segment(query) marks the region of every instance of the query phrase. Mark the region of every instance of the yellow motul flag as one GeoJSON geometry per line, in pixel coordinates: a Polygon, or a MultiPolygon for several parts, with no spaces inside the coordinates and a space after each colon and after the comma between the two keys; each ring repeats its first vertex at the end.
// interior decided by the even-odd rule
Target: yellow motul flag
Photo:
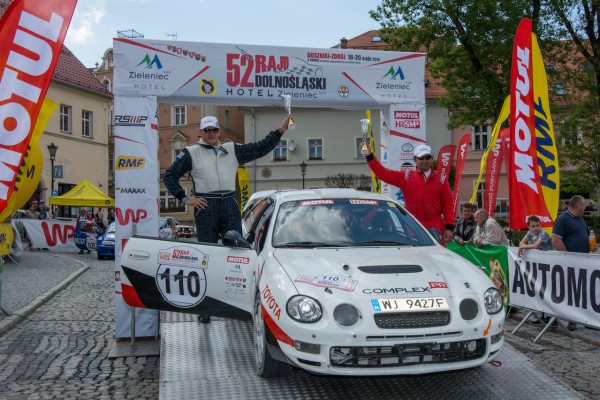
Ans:
{"type": "Polygon", "coordinates": [[[43,168],[43,153],[39,143],[41,137],[51,116],[58,106],[58,104],[48,99],[44,99],[42,106],[38,115],[28,148],[19,169],[14,189],[7,201],[7,206],[0,214],[0,222],[11,216],[13,212],[23,207],[35,191],[39,183],[43,168]]]}
{"type": "Polygon", "coordinates": [[[249,175],[243,166],[239,166],[237,170],[238,185],[240,190],[240,213],[249,199],[251,194],[250,192],[249,175]]]}
{"type": "MultiPolygon", "coordinates": [[[[535,128],[539,175],[545,204],[552,221],[557,218],[560,193],[560,177],[558,157],[552,119],[550,113],[550,105],[548,95],[548,87],[545,66],[538,43],[536,35],[532,33],[533,88],[534,96],[535,128]]],[[[551,233],[551,227],[546,228],[551,233]]]]}
{"type": "Polygon", "coordinates": [[[474,187],[474,191],[470,200],[470,204],[476,204],[476,200],[477,192],[483,176],[486,170],[486,165],[488,156],[490,152],[495,146],[502,123],[508,118],[510,111],[510,96],[507,96],[504,101],[499,117],[496,123],[492,132],[492,136],[488,143],[488,145],[482,157],[480,165],[480,170],[476,185],[474,187]]]}
{"type": "MultiPolygon", "coordinates": [[[[372,171],[371,173],[372,183],[373,193],[381,193],[381,183],[379,179],[375,175],[372,171]]],[[[369,140],[369,145],[374,155],[376,155],[374,138],[372,128],[372,123],[370,123],[368,128],[369,140]]],[[[370,110],[365,110],[366,119],[371,120],[371,114],[370,110]]]]}

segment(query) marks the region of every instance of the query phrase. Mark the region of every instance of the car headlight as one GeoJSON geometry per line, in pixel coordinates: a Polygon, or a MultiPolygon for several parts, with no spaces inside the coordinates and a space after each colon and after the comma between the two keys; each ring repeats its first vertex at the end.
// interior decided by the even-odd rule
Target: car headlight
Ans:
{"type": "Polygon", "coordinates": [[[109,245],[114,245],[115,243],[116,242],[112,239],[106,239],[102,241],[103,244],[107,245],[111,244],[109,245]]]}
{"type": "Polygon", "coordinates": [[[490,314],[495,314],[501,311],[503,306],[503,300],[501,295],[499,291],[494,287],[490,287],[484,294],[484,303],[486,311],[490,314]]]}
{"type": "Polygon", "coordinates": [[[316,300],[307,296],[297,295],[289,299],[286,307],[288,315],[293,319],[300,322],[311,323],[318,321],[322,315],[322,310],[320,304],[316,300]]]}

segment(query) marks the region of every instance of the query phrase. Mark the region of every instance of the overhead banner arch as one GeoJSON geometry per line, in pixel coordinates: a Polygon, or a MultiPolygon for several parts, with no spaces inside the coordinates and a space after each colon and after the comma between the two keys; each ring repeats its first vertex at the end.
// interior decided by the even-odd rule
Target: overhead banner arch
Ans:
{"type": "MultiPolygon", "coordinates": [[[[116,324],[117,338],[126,337],[130,323],[127,306],[136,306],[135,301],[126,305],[121,294],[129,289],[130,283],[120,267],[121,249],[136,228],[138,234],[157,236],[158,204],[158,168],[156,157],[158,150],[156,110],[159,103],[228,105],[254,107],[283,105],[281,96],[290,95],[293,107],[357,110],[379,109],[382,113],[381,126],[384,162],[391,168],[400,169],[403,163],[412,161],[412,149],[425,139],[425,86],[424,81],[425,53],[358,50],[354,49],[318,49],[137,39],[115,38],[113,43],[114,69],[113,92],[115,96],[114,124],[115,150],[115,177],[119,188],[116,192],[117,242],[115,262],[116,324]],[[404,156],[388,157],[389,149],[402,149],[404,156]]],[[[155,336],[157,315],[146,315],[136,321],[136,336],[155,336]]],[[[396,191],[388,190],[388,196],[397,198],[396,191]]]]}
{"type": "Polygon", "coordinates": [[[291,95],[294,107],[321,107],[351,109],[380,109],[383,105],[397,103],[425,104],[424,68],[425,62],[425,53],[356,50],[352,49],[312,49],[304,48],[150,40],[136,40],[120,38],[114,40],[113,52],[115,59],[114,94],[130,96],[158,96],[160,102],[252,106],[281,105],[281,95],[291,95]]]}

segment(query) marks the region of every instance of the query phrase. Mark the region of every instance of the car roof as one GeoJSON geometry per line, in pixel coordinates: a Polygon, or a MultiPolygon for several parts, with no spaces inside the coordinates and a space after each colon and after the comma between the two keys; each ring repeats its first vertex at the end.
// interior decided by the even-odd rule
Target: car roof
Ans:
{"type": "Polygon", "coordinates": [[[344,198],[365,199],[374,199],[384,201],[392,201],[389,197],[376,193],[346,188],[321,188],[317,189],[289,190],[273,192],[270,196],[280,201],[290,201],[299,200],[318,199],[344,198]]]}

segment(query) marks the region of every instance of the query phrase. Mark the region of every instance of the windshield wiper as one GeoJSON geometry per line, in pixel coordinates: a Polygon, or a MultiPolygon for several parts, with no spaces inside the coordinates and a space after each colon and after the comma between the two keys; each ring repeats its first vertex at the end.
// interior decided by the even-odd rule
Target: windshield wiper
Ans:
{"type": "Polygon", "coordinates": [[[301,247],[305,248],[322,247],[341,247],[344,245],[326,243],[322,242],[304,241],[299,241],[297,242],[285,242],[279,243],[275,246],[278,247],[301,247]]]}

